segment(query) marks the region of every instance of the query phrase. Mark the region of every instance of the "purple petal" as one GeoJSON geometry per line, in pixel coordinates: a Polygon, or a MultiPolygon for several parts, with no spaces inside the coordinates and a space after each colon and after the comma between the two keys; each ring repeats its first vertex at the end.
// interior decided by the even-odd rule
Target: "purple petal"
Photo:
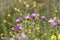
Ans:
{"type": "Polygon", "coordinates": [[[30,17],[31,16],[27,16],[24,18],[28,20],[30,17]]]}
{"type": "Polygon", "coordinates": [[[22,18],[18,18],[17,20],[16,18],[16,22],[22,22],[22,18]]]}
{"type": "Polygon", "coordinates": [[[44,16],[40,17],[44,20],[46,20],[46,16],[44,16]]]}
{"type": "Polygon", "coordinates": [[[22,26],[16,26],[15,29],[17,31],[22,29],[22,26]]]}
{"type": "Polygon", "coordinates": [[[33,15],[32,13],[30,17],[33,19],[36,19],[34,18],[38,15],[35,13],[33,13],[33,15]]]}
{"type": "Polygon", "coordinates": [[[57,22],[53,21],[55,22],[52,22],[53,27],[54,26],[57,26],[57,22]]]}

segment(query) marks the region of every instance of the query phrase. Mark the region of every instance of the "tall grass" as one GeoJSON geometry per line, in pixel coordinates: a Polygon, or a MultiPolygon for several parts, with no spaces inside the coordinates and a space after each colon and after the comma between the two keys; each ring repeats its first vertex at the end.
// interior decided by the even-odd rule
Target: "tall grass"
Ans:
{"type": "Polygon", "coordinates": [[[1,39],[3,37],[4,40],[9,40],[9,38],[15,36],[14,40],[16,38],[18,38],[20,40],[21,36],[22,33],[26,33],[25,32],[27,29],[26,36],[28,38],[24,39],[22,38],[21,40],[60,40],[59,38],[60,36],[59,37],[60,31],[60,0],[0,0],[0,35],[1,39]],[[51,19],[56,21],[56,18],[54,17],[59,16],[59,18],[57,18],[58,24],[55,28],[52,24],[51,24],[47,22],[51,19]],[[29,19],[28,21],[24,18],[27,16],[29,16],[33,13],[36,13],[37,15],[38,16],[34,19],[29,19]],[[13,31],[12,28],[14,28],[18,25],[21,25],[22,26],[22,30],[19,30],[17,33],[15,29],[13,31]],[[23,19],[22,23],[16,23],[16,19],[18,19],[19,18],[23,18],[23,19]],[[42,20],[41,16],[42,18],[42,16],[46,16],[46,19],[48,20],[42,20]]]}

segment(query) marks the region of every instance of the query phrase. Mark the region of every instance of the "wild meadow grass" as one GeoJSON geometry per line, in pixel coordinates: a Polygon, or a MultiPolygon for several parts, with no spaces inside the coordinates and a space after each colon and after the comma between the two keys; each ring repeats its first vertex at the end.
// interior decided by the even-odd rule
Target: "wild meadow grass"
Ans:
{"type": "Polygon", "coordinates": [[[0,40],[60,40],[60,0],[0,0],[0,40]]]}

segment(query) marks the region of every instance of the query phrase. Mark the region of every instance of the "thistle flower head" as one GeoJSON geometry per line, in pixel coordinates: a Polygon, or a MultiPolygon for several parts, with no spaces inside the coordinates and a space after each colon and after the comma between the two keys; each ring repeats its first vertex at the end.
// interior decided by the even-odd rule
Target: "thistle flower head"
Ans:
{"type": "Polygon", "coordinates": [[[22,18],[18,18],[17,20],[16,18],[16,22],[22,22],[22,18]]]}
{"type": "Polygon", "coordinates": [[[40,17],[44,20],[46,20],[46,16],[44,16],[40,17]]]}
{"type": "Polygon", "coordinates": [[[50,19],[48,22],[52,24],[53,26],[57,26],[57,22],[54,20],[50,19]]]}
{"type": "Polygon", "coordinates": [[[53,26],[57,26],[57,22],[55,21],[53,22],[52,23],[53,26]]]}
{"type": "Polygon", "coordinates": [[[29,20],[30,16],[26,16],[25,19],[28,20],[29,20]]]}
{"type": "Polygon", "coordinates": [[[22,29],[22,26],[16,26],[15,29],[17,31],[22,29]]]}
{"type": "Polygon", "coordinates": [[[36,13],[32,13],[30,17],[33,19],[35,19],[37,15],[36,13]]]}

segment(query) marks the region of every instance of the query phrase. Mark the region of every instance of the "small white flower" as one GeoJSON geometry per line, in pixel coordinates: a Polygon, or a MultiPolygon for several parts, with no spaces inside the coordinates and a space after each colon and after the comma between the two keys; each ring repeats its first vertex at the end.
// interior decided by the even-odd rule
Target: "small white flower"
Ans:
{"type": "Polygon", "coordinates": [[[21,38],[26,39],[27,37],[25,33],[22,33],[21,36],[21,38]]]}
{"type": "Polygon", "coordinates": [[[54,20],[51,19],[47,22],[51,23],[55,21],[54,20]]]}
{"type": "Polygon", "coordinates": [[[30,17],[31,16],[26,16],[25,19],[29,19],[30,17]]]}

